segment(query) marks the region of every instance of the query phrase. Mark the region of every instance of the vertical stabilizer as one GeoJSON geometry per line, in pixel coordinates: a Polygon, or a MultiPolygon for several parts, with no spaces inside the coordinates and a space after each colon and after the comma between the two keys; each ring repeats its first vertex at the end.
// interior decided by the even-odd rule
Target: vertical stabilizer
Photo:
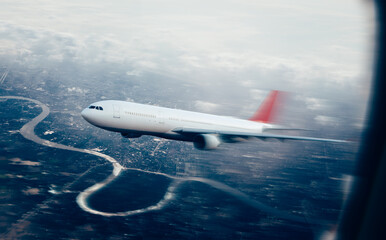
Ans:
{"type": "Polygon", "coordinates": [[[272,90],[269,94],[252,117],[249,120],[253,121],[266,123],[270,123],[274,121],[277,114],[280,103],[280,101],[283,97],[284,93],[277,90],[272,90]]]}

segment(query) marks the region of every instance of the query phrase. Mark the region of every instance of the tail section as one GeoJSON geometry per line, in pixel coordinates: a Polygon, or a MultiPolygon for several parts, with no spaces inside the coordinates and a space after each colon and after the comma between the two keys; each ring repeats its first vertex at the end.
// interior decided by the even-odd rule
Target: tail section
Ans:
{"type": "Polygon", "coordinates": [[[277,116],[278,110],[280,103],[283,98],[284,93],[277,90],[272,90],[269,94],[252,117],[248,120],[253,121],[265,123],[270,123],[274,121],[276,116],[277,116]]]}

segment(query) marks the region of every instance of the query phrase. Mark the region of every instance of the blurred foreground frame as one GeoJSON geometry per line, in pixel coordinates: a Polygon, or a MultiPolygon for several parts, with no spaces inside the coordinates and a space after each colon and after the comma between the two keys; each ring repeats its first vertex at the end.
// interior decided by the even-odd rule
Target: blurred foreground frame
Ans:
{"type": "Polygon", "coordinates": [[[386,76],[385,55],[385,0],[374,0],[376,27],[376,43],[374,57],[372,88],[369,103],[366,126],[361,143],[356,169],[354,173],[354,180],[349,197],[345,205],[341,221],[338,227],[336,239],[340,240],[357,239],[386,239],[386,143],[385,139],[386,133],[385,129],[386,121],[386,101],[385,74],[386,76]]]}

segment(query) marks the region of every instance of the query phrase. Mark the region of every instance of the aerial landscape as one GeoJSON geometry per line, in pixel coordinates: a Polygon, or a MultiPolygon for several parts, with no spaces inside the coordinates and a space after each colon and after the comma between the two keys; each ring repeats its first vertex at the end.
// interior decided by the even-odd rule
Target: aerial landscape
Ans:
{"type": "Polygon", "coordinates": [[[162,4],[153,1],[135,2],[115,1],[108,3],[87,0],[63,2],[39,1],[35,3],[5,1],[0,12],[0,184],[0,239],[324,239],[335,230],[341,214],[354,167],[364,125],[369,88],[372,25],[370,7],[356,1],[351,7],[338,3],[333,10],[322,3],[317,7],[307,2],[291,8],[281,1],[276,4],[229,1],[221,2],[188,1],[184,4],[169,0],[162,4]],[[272,88],[290,92],[279,119],[279,123],[292,128],[303,128],[311,131],[283,131],[279,133],[349,140],[345,143],[312,142],[300,141],[254,140],[232,144],[223,143],[214,151],[201,151],[194,148],[192,143],[175,141],[149,136],[132,139],[123,138],[119,133],[109,132],[88,124],[79,113],[91,103],[112,99],[249,119],[272,88]]]}

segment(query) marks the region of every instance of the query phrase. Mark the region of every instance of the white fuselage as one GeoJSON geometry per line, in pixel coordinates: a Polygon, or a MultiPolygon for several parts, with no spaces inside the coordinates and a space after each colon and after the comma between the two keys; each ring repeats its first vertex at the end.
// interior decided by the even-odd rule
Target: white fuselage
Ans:
{"type": "Polygon", "coordinates": [[[264,128],[270,128],[270,124],[256,122],[229,117],[181,110],[127,102],[121,101],[109,100],[94,103],[82,111],[82,115],[87,121],[96,126],[108,130],[127,134],[150,135],[171,139],[189,141],[194,141],[189,135],[182,135],[172,131],[175,129],[180,128],[209,129],[215,131],[233,131],[249,133],[261,133],[264,128]]]}
{"type": "Polygon", "coordinates": [[[342,143],[347,141],[342,140],[300,136],[274,134],[265,132],[265,130],[296,130],[272,124],[282,95],[281,91],[273,90],[267,96],[253,116],[247,120],[238,119],[233,117],[221,116],[195,112],[167,108],[114,100],[102,101],[91,104],[88,108],[84,109],[81,114],[84,119],[95,126],[111,131],[120,132],[124,138],[135,138],[144,135],[150,135],[169,139],[187,141],[193,142],[194,147],[201,150],[210,150],[215,149],[223,142],[229,143],[243,141],[252,138],[256,138],[264,140],[268,139],[289,140],[317,141],[342,143]]]}

